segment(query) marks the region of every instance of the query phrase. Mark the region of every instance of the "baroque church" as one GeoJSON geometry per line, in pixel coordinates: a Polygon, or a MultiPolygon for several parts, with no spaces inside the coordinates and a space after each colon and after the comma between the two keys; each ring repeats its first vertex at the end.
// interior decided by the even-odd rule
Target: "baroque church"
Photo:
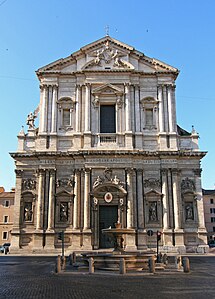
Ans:
{"type": "Polygon", "coordinates": [[[38,69],[36,73],[40,84],[40,99],[38,108],[27,116],[28,131],[25,133],[23,128],[18,135],[18,150],[11,154],[16,166],[16,187],[11,252],[36,253],[46,252],[50,253],[61,252],[61,242],[58,238],[59,232],[64,232],[64,243],[66,255],[76,251],[103,250],[113,247],[110,239],[102,233],[102,229],[115,226],[118,221],[122,228],[128,228],[134,232],[124,236],[124,245],[126,250],[145,250],[156,247],[156,231],[162,232],[160,247],[162,252],[199,252],[203,253],[207,251],[207,236],[204,221],[200,163],[206,152],[200,151],[198,145],[198,135],[193,127],[190,133],[177,125],[176,116],[175,82],[179,73],[178,69],[156,59],[148,57],[134,48],[109,36],[106,36],[81,48],[67,57],[56,61],[38,69]],[[34,125],[37,117],[39,126],[34,125]]]}

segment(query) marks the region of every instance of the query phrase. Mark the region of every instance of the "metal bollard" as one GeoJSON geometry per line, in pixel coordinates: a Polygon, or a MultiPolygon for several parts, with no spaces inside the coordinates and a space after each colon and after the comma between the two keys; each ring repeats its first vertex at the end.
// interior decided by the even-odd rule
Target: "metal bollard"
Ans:
{"type": "Polygon", "coordinates": [[[72,263],[75,264],[76,262],[76,253],[74,251],[72,254],[72,263]]]}
{"type": "Polygon", "coordinates": [[[88,259],[89,263],[89,274],[93,274],[94,272],[94,261],[93,257],[89,257],[89,261],[88,259]]]}
{"type": "Polygon", "coordinates": [[[155,273],[155,261],[154,257],[150,257],[148,261],[149,271],[151,273],[155,273]]]}
{"type": "Polygon", "coordinates": [[[70,253],[69,258],[69,265],[73,265],[72,256],[70,253]]]}
{"type": "Polygon", "coordinates": [[[59,255],[57,256],[56,265],[56,273],[60,273],[61,271],[61,256],[59,255]]]}
{"type": "Polygon", "coordinates": [[[184,271],[185,273],[189,273],[190,271],[190,265],[189,258],[188,257],[184,257],[183,260],[182,264],[183,266],[184,271]]]}
{"type": "Polygon", "coordinates": [[[124,258],[120,258],[119,270],[120,274],[125,274],[126,272],[126,268],[125,259],[124,258]]]}
{"type": "Polygon", "coordinates": [[[61,269],[64,270],[65,270],[66,266],[66,257],[64,256],[62,256],[61,261],[61,266],[62,264],[61,269]]]}

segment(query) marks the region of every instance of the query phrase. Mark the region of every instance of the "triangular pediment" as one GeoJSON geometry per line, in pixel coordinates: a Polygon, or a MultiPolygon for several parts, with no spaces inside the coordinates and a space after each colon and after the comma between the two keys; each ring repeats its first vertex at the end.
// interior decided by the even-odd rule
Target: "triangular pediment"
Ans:
{"type": "Polygon", "coordinates": [[[103,85],[98,87],[92,90],[92,94],[98,95],[101,94],[111,94],[115,93],[113,94],[119,95],[123,94],[123,90],[122,89],[111,84],[105,84],[103,85]]]}
{"type": "Polygon", "coordinates": [[[168,72],[173,73],[177,75],[179,70],[159,60],[152,58],[148,57],[134,48],[109,36],[106,36],[100,39],[81,48],[77,51],[73,53],[69,56],[65,58],[60,59],[41,68],[37,72],[38,76],[43,73],[63,73],[61,74],[70,73],[90,71],[136,71],[148,73],[164,72],[168,72]]]}
{"type": "Polygon", "coordinates": [[[154,189],[150,189],[149,191],[145,192],[145,195],[150,196],[155,196],[153,195],[159,196],[163,196],[161,195],[163,194],[158,191],[154,189]]]}

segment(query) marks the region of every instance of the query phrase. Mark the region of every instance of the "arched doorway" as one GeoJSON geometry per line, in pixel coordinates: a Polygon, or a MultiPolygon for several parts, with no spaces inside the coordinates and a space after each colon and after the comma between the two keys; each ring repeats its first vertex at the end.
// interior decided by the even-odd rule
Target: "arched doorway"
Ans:
{"type": "Polygon", "coordinates": [[[111,227],[114,228],[117,221],[119,221],[122,225],[122,227],[126,227],[126,198],[127,192],[123,187],[118,185],[113,182],[108,182],[95,187],[91,193],[92,203],[92,220],[93,242],[93,249],[106,248],[113,248],[114,246],[113,242],[106,235],[102,234],[102,229],[111,227]]]}

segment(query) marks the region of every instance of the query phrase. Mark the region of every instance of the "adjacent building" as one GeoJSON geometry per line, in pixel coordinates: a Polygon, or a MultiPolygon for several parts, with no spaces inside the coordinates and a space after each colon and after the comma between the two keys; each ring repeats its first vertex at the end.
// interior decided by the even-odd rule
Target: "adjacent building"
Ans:
{"type": "Polygon", "coordinates": [[[102,232],[102,228],[113,227],[116,222],[120,222],[123,228],[133,229],[133,234],[125,235],[125,246],[127,250],[145,249],[156,246],[156,231],[162,231],[161,249],[166,252],[176,251],[183,252],[205,252],[207,248],[207,235],[204,222],[200,163],[206,152],[199,151],[198,142],[198,135],[193,127],[190,133],[178,126],[176,119],[176,101],[175,96],[176,80],[179,73],[178,69],[156,59],[149,57],[132,47],[109,36],[88,44],[66,58],[60,59],[41,68],[36,72],[40,85],[40,96],[39,107],[27,117],[28,130],[26,134],[23,129],[18,136],[18,150],[11,155],[16,163],[16,186],[14,224],[12,232],[12,250],[24,252],[56,252],[60,250],[61,242],[58,238],[58,233],[64,231],[65,251],[69,253],[74,250],[96,250],[109,248],[113,246],[109,239],[102,232]],[[35,127],[35,120],[38,116],[39,126],[35,127]],[[146,233],[150,230],[154,232],[153,236],[146,233]]]}
{"type": "Polygon", "coordinates": [[[209,190],[203,189],[203,198],[204,208],[205,224],[207,231],[208,241],[210,241],[215,240],[215,190],[209,190]]]}
{"type": "Polygon", "coordinates": [[[11,242],[11,232],[13,225],[13,220],[14,204],[15,190],[13,189],[9,192],[5,192],[5,189],[2,187],[0,187],[0,245],[11,242]]]}

